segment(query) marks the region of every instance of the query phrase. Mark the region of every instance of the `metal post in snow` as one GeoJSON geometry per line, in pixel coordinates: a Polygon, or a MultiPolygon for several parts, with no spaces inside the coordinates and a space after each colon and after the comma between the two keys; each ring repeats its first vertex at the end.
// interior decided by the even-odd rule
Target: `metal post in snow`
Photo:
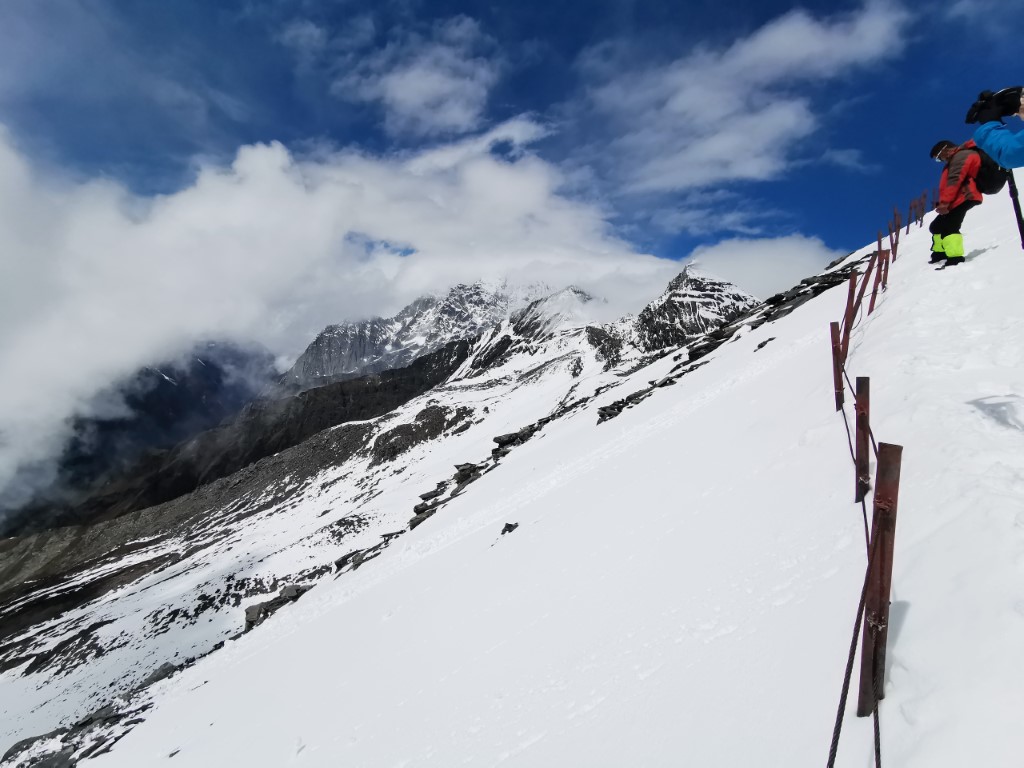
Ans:
{"type": "Polygon", "coordinates": [[[898,503],[902,453],[903,447],[895,444],[880,443],[874,500],[875,509],[879,510],[882,540],[880,550],[880,616],[878,636],[877,668],[879,672],[878,699],[884,698],[884,678],[894,553],[894,542],[898,503]]]}
{"type": "Polygon", "coordinates": [[[869,316],[875,308],[876,299],[883,273],[883,267],[887,268],[889,251],[882,251],[880,255],[881,261],[875,271],[875,276],[868,311],[869,316]]]}
{"type": "Polygon", "coordinates": [[[842,373],[842,369],[840,331],[839,322],[832,321],[830,325],[834,388],[835,394],[836,412],[841,411],[844,403],[844,393],[842,373]]]}
{"type": "MultiPolygon", "coordinates": [[[[844,365],[848,356],[850,335],[852,328],[853,319],[860,309],[872,271],[878,261],[879,253],[877,252],[872,254],[855,300],[852,306],[848,306],[848,313],[849,319],[843,333],[843,343],[842,354],[844,365]]],[[[851,283],[851,293],[856,283],[856,278],[851,283]]]]}
{"type": "Polygon", "coordinates": [[[845,365],[847,354],[849,336],[853,321],[853,313],[854,301],[859,274],[855,269],[850,276],[847,302],[843,322],[840,361],[845,365]]]}
{"type": "Polygon", "coordinates": [[[882,272],[882,279],[881,286],[883,291],[887,291],[887,283],[890,261],[891,261],[890,254],[885,253],[883,257],[882,272]]]}
{"type": "Polygon", "coordinates": [[[899,210],[894,205],[894,221],[893,226],[895,239],[892,251],[893,253],[893,258],[895,258],[898,250],[900,235],[902,228],[902,218],[899,210]]]}
{"type": "Polygon", "coordinates": [[[865,497],[870,487],[870,459],[869,455],[870,447],[869,437],[870,391],[870,382],[869,377],[856,377],[855,408],[856,419],[855,454],[856,477],[855,484],[855,502],[861,502],[865,497]]]}
{"type": "Polygon", "coordinates": [[[857,716],[863,717],[871,715],[877,705],[874,682],[877,660],[877,642],[876,619],[879,611],[878,598],[880,594],[880,584],[878,562],[881,541],[877,534],[879,527],[876,512],[873,518],[871,536],[869,544],[869,556],[870,566],[866,577],[867,581],[862,628],[860,684],[858,697],[857,716]]]}
{"type": "Polygon", "coordinates": [[[871,561],[865,605],[864,628],[862,639],[860,689],[857,714],[862,717],[870,715],[884,695],[884,675],[893,561],[895,528],[902,452],[902,446],[880,442],[875,484],[872,528],[869,549],[871,561]]]}

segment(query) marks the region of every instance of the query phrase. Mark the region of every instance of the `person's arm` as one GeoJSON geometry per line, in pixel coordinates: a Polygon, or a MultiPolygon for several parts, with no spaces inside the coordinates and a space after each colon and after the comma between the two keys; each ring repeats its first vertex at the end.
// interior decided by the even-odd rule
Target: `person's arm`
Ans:
{"type": "Polygon", "coordinates": [[[977,146],[983,150],[1001,166],[1005,168],[1024,167],[1024,133],[1013,134],[1006,125],[998,122],[986,122],[976,129],[973,138],[977,146]]]}

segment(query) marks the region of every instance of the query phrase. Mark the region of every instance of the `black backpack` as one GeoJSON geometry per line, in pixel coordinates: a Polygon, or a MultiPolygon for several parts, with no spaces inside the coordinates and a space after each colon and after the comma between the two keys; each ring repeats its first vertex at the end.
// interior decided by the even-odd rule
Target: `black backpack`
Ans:
{"type": "Polygon", "coordinates": [[[1010,171],[1003,168],[994,161],[989,155],[979,148],[973,147],[969,150],[976,152],[980,156],[981,164],[975,179],[975,183],[979,192],[986,195],[992,195],[1001,191],[1007,182],[1010,171]]]}

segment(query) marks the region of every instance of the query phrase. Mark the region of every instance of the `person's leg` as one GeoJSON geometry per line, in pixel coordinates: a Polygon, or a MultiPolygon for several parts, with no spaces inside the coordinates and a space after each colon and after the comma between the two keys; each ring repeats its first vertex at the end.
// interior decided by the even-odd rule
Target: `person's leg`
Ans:
{"type": "Polygon", "coordinates": [[[932,250],[930,259],[930,263],[945,261],[946,256],[942,244],[942,239],[946,226],[945,224],[949,214],[940,214],[929,224],[929,229],[932,234],[932,250]]]}
{"type": "Polygon", "coordinates": [[[941,245],[946,257],[947,266],[957,265],[964,262],[964,247],[963,238],[960,232],[967,211],[974,206],[977,202],[966,202],[947,213],[947,221],[943,223],[941,245]]]}

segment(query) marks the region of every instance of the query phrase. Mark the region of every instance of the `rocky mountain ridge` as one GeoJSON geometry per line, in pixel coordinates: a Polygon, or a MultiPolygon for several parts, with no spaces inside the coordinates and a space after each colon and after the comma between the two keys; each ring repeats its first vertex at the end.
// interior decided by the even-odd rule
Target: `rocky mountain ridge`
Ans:
{"type": "Polygon", "coordinates": [[[210,342],[199,345],[178,359],[144,367],[96,395],[87,409],[91,415],[77,415],[70,423],[70,435],[51,472],[29,469],[47,477],[45,484],[17,479],[0,498],[0,536],[49,525],[49,509],[76,504],[95,489],[132,470],[138,462],[213,428],[236,416],[246,405],[276,389],[278,376],[272,355],[265,349],[222,342],[210,342]]]}
{"type": "Polygon", "coordinates": [[[444,296],[424,296],[412,302],[391,318],[378,317],[328,326],[315,338],[285,375],[286,382],[305,389],[340,380],[406,366],[419,357],[437,350],[449,343],[473,338],[502,321],[535,291],[542,291],[544,287],[536,286],[526,292],[511,290],[507,286],[479,283],[454,285],[444,296]]]}

